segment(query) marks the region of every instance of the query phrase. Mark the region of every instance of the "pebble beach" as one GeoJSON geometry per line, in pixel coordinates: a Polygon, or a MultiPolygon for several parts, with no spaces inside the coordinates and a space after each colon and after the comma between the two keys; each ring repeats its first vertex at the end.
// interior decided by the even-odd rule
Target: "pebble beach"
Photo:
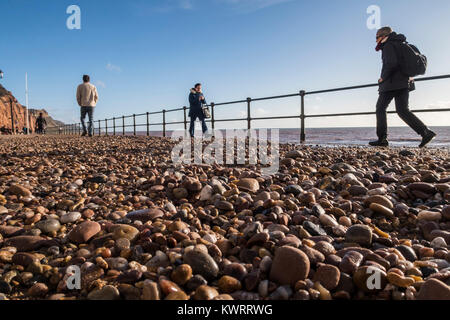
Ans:
{"type": "Polygon", "coordinates": [[[0,300],[338,300],[450,300],[450,157],[448,149],[372,149],[357,146],[328,148],[315,146],[280,145],[280,168],[277,174],[268,177],[261,174],[261,167],[253,165],[173,165],[170,152],[175,144],[169,139],[154,137],[103,137],[43,136],[39,137],[0,137],[0,300]],[[69,270],[74,265],[81,271],[79,289],[68,288],[69,270]],[[374,273],[378,276],[374,283],[369,279],[374,273]]]}

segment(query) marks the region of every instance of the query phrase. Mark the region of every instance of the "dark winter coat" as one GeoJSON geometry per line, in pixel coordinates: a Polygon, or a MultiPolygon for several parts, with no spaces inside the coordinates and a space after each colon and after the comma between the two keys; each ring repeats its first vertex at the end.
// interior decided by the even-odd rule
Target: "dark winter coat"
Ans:
{"type": "Polygon", "coordinates": [[[36,120],[36,126],[39,128],[45,128],[43,127],[47,125],[47,123],[44,117],[38,117],[36,120]]]}
{"type": "Polygon", "coordinates": [[[202,104],[207,104],[206,99],[204,100],[200,100],[200,97],[204,97],[203,93],[199,92],[195,92],[197,91],[195,89],[191,89],[189,97],[190,108],[189,113],[189,117],[197,117],[201,118],[204,116],[202,108],[202,104]]]}
{"type": "Polygon", "coordinates": [[[400,69],[400,65],[399,56],[398,52],[400,51],[399,45],[407,40],[404,35],[393,32],[389,37],[387,41],[382,45],[382,59],[383,65],[381,75],[383,82],[380,84],[379,89],[380,92],[385,92],[403,89],[409,88],[409,76],[405,75],[400,69]]]}

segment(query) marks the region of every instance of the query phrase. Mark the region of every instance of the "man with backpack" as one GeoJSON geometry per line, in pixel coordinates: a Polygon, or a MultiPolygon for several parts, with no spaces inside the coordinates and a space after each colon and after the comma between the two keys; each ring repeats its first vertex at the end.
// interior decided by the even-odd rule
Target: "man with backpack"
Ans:
{"type": "Polygon", "coordinates": [[[421,55],[417,48],[407,43],[405,35],[394,33],[391,27],[385,27],[378,30],[376,38],[377,44],[376,51],[382,50],[382,58],[383,64],[381,76],[379,80],[379,97],[376,108],[377,122],[377,132],[378,140],[368,143],[372,146],[379,147],[386,147],[390,145],[387,139],[387,115],[386,110],[390,103],[395,99],[396,111],[402,120],[408,124],[416,133],[422,136],[422,141],[419,147],[423,148],[436,137],[436,134],[427,128],[425,124],[409,110],[409,92],[414,90],[414,82],[411,78],[425,73],[427,63],[425,56],[421,55]]]}
{"type": "Polygon", "coordinates": [[[191,90],[189,95],[190,109],[189,114],[190,120],[190,128],[189,130],[191,137],[194,137],[195,129],[195,122],[197,118],[201,121],[203,134],[205,134],[208,130],[205,119],[205,116],[202,105],[207,103],[205,98],[202,92],[202,85],[198,82],[191,90]]]}

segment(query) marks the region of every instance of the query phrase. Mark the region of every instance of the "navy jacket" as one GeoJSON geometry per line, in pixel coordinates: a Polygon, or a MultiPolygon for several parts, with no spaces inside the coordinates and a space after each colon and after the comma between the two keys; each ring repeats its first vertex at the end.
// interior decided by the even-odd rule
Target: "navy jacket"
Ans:
{"type": "Polygon", "coordinates": [[[389,37],[387,41],[382,45],[382,57],[383,65],[381,75],[381,77],[383,80],[379,87],[379,92],[385,92],[409,88],[409,76],[405,75],[400,69],[399,53],[400,47],[399,49],[400,44],[406,41],[406,37],[404,35],[393,32],[389,37]]]}
{"type": "Polygon", "coordinates": [[[189,113],[189,117],[197,117],[201,118],[204,116],[202,108],[202,104],[207,104],[206,99],[204,100],[200,100],[200,97],[204,96],[202,92],[198,93],[194,90],[196,89],[191,89],[189,97],[190,109],[189,113]]]}

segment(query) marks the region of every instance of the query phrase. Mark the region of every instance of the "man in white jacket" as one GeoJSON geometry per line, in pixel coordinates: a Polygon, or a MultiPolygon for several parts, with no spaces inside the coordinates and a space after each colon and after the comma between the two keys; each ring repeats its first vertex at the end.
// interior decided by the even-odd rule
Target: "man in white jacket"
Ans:
{"type": "Polygon", "coordinates": [[[92,137],[93,133],[93,117],[94,109],[98,101],[98,94],[97,89],[94,85],[90,83],[90,77],[87,75],[83,75],[83,83],[78,86],[76,95],[78,104],[81,108],[81,121],[83,132],[82,136],[85,136],[89,134],[89,137],[92,137]],[[88,129],[86,129],[85,120],[87,114],[89,118],[88,129]]]}

